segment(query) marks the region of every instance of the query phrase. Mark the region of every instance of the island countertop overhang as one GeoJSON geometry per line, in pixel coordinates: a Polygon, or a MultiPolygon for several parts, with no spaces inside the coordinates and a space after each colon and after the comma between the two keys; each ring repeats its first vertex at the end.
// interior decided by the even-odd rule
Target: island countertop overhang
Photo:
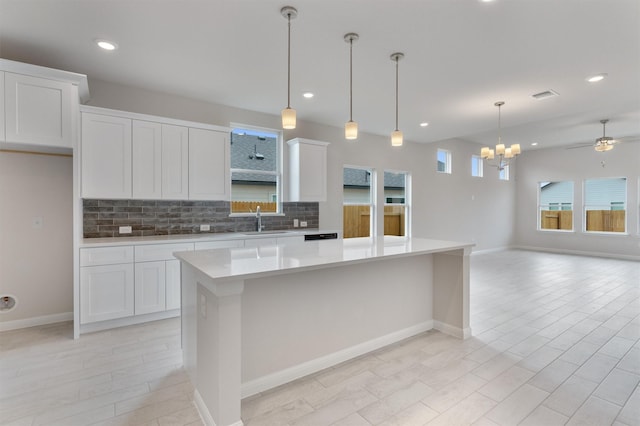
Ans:
{"type": "Polygon", "coordinates": [[[218,282],[243,280],[331,267],[368,262],[384,258],[396,258],[462,250],[462,254],[469,254],[475,244],[471,243],[415,238],[393,237],[386,236],[382,238],[358,238],[304,242],[292,244],[272,245],[258,247],[213,249],[174,253],[175,257],[191,266],[218,282]]]}

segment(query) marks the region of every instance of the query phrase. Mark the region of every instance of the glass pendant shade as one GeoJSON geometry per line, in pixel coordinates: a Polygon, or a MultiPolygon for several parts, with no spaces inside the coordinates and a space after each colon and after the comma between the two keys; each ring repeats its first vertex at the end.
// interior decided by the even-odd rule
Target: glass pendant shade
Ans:
{"type": "Polygon", "coordinates": [[[295,129],[296,127],[296,110],[289,107],[288,107],[282,110],[282,125],[283,129],[295,129]]]}
{"type": "Polygon", "coordinates": [[[352,140],[357,139],[358,135],[358,123],[350,120],[345,125],[345,138],[348,140],[352,140]]]}
{"type": "Polygon", "coordinates": [[[392,132],[391,137],[391,145],[396,147],[398,146],[402,146],[403,144],[403,135],[402,131],[398,130],[396,130],[392,132]]]}

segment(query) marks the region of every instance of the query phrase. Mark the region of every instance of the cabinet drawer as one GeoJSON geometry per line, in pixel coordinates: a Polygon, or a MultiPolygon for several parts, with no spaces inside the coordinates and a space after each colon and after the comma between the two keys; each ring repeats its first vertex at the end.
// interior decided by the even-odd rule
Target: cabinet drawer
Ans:
{"type": "Polygon", "coordinates": [[[120,246],[116,247],[108,247],[86,248],[80,249],[80,266],[92,266],[116,264],[129,263],[133,263],[134,257],[134,251],[132,246],[120,246]]]}
{"type": "Polygon", "coordinates": [[[223,248],[233,248],[244,247],[244,240],[225,240],[223,241],[211,241],[199,242],[195,243],[195,249],[198,250],[212,249],[223,248]]]}
{"type": "Polygon", "coordinates": [[[145,245],[135,246],[135,261],[138,262],[168,260],[172,260],[176,258],[173,255],[174,252],[183,251],[191,251],[195,248],[193,243],[177,243],[173,244],[163,244],[145,245]]]}

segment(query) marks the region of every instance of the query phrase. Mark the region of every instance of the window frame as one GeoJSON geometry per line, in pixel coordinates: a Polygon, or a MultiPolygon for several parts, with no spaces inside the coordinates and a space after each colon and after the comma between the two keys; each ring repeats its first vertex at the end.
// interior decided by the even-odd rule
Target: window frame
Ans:
{"type": "Polygon", "coordinates": [[[438,148],[436,152],[436,169],[437,173],[448,174],[452,174],[452,155],[451,151],[446,149],[438,148]],[[439,158],[441,152],[445,154],[444,170],[439,170],[440,159],[439,158]]]}
{"type": "Polygon", "coordinates": [[[376,169],[372,167],[343,164],[343,173],[342,186],[343,190],[342,199],[343,213],[342,218],[343,222],[342,226],[343,238],[359,238],[357,237],[347,237],[345,234],[344,206],[369,206],[369,234],[368,238],[373,238],[376,234],[376,213],[377,209],[376,208],[377,176],[376,169]],[[345,202],[344,191],[344,169],[350,169],[368,171],[370,176],[369,187],[369,203],[345,202]]]}
{"type": "Polygon", "coordinates": [[[484,162],[481,156],[473,154],[472,153],[471,160],[471,175],[472,177],[483,178],[484,176],[484,162]],[[474,162],[477,166],[477,174],[474,175],[473,170],[474,172],[474,162]]]}
{"type": "Polygon", "coordinates": [[[504,181],[510,181],[510,165],[508,164],[506,164],[503,168],[502,170],[499,170],[498,177],[499,180],[504,181]]]}
{"type": "Polygon", "coordinates": [[[552,180],[548,181],[541,181],[537,182],[537,230],[543,232],[573,233],[576,231],[575,226],[575,182],[572,180],[552,180]],[[567,182],[571,183],[571,203],[561,202],[550,202],[547,204],[543,204],[542,199],[542,191],[543,187],[542,184],[546,182],[547,184],[556,183],[560,183],[567,182]],[[571,229],[563,229],[543,228],[542,217],[542,210],[555,211],[559,212],[562,211],[571,211],[571,229]],[[565,208],[568,204],[572,208],[568,210],[565,208]],[[545,206],[549,208],[544,209],[545,206]],[[555,209],[551,207],[556,207],[555,209]]]}
{"type": "Polygon", "coordinates": [[[629,235],[629,227],[628,219],[629,221],[628,200],[628,178],[623,176],[614,176],[610,177],[603,177],[585,178],[582,182],[583,197],[582,206],[582,221],[583,219],[582,232],[586,235],[600,235],[621,236],[625,236],[629,235]],[[589,210],[587,202],[587,181],[606,180],[614,180],[616,179],[620,179],[624,180],[624,194],[623,209],[611,209],[612,202],[607,203],[609,207],[609,211],[625,211],[624,220],[624,231],[593,231],[587,229],[588,225],[587,214],[588,211],[596,211],[599,209],[593,209],[589,210]]]}
{"type": "MultiPolygon", "coordinates": [[[[384,200],[383,207],[383,219],[385,215],[384,207],[389,206],[404,206],[404,237],[408,239],[411,235],[411,175],[408,171],[404,171],[388,169],[383,169],[383,196],[384,200]],[[384,175],[386,172],[396,174],[404,174],[405,178],[404,187],[404,203],[387,203],[387,198],[384,193],[384,175]]],[[[383,228],[383,234],[386,235],[383,228]]]]}
{"type": "Polygon", "coordinates": [[[269,175],[276,177],[276,190],[275,194],[270,192],[269,197],[276,196],[276,212],[261,212],[261,216],[284,216],[283,207],[283,167],[284,161],[283,157],[284,153],[284,135],[282,130],[250,125],[239,123],[230,123],[231,131],[229,135],[229,154],[231,157],[231,150],[232,134],[238,130],[246,130],[252,132],[256,132],[276,135],[276,169],[274,172],[270,171],[247,169],[234,168],[230,166],[229,173],[230,186],[229,203],[229,217],[253,217],[257,213],[249,212],[233,212],[232,208],[233,204],[233,173],[245,173],[269,175]]]}

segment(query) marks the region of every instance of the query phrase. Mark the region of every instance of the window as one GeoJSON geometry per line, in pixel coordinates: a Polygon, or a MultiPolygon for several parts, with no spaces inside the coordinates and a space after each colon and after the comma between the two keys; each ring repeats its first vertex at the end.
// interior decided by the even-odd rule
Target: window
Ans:
{"type": "Polygon", "coordinates": [[[385,199],[384,212],[384,235],[404,236],[408,235],[408,193],[409,195],[408,187],[409,175],[403,172],[384,171],[384,195],[385,199]]]}
{"type": "Polygon", "coordinates": [[[373,227],[372,215],[373,211],[373,203],[372,188],[376,188],[374,182],[375,174],[372,169],[353,167],[345,167],[343,171],[343,238],[366,237],[371,236],[373,227]]]}
{"type": "Polygon", "coordinates": [[[558,230],[569,231],[573,230],[573,211],[574,183],[571,181],[559,181],[557,182],[540,182],[538,186],[539,212],[539,224],[538,229],[543,230],[558,230]]]}
{"type": "Polygon", "coordinates": [[[584,181],[585,229],[588,232],[607,232],[622,233],[626,232],[626,178],[601,178],[599,179],[589,179],[584,181]]]}
{"type": "Polygon", "coordinates": [[[505,165],[502,170],[499,170],[499,179],[501,180],[508,181],[509,179],[509,165],[505,165]]]}
{"type": "Polygon", "coordinates": [[[474,177],[483,177],[483,161],[481,157],[477,155],[472,155],[471,160],[471,175],[474,177]]]}
{"type": "Polygon", "coordinates": [[[280,212],[281,189],[280,184],[281,175],[280,158],[281,137],[279,132],[259,129],[234,128],[230,137],[231,168],[231,213],[253,213],[259,205],[263,213],[276,213],[280,212]]]}
{"type": "Polygon", "coordinates": [[[443,149],[437,149],[437,171],[441,173],[446,173],[451,174],[451,152],[443,149]]]}

